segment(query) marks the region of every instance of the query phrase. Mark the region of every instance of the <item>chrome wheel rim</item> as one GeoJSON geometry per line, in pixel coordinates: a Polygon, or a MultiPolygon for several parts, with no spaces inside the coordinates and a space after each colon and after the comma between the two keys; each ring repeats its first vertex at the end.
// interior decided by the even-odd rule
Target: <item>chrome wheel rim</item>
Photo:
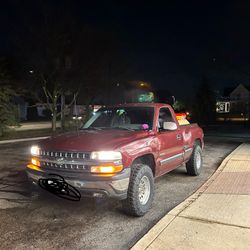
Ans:
{"type": "Polygon", "coordinates": [[[200,169],[201,165],[201,155],[199,152],[196,157],[196,168],[199,169],[200,169]]]}
{"type": "Polygon", "coordinates": [[[142,204],[140,205],[144,205],[148,202],[151,190],[149,178],[147,176],[143,176],[141,180],[140,179],[139,188],[139,195],[138,193],[140,203],[142,204]]]}

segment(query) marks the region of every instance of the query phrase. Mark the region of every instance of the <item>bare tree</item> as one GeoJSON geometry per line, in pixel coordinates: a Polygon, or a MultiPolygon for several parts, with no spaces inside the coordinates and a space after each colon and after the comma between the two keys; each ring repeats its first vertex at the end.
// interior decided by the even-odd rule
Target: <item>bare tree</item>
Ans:
{"type": "Polygon", "coordinates": [[[7,69],[6,68],[6,61],[4,58],[0,58],[0,136],[2,136],[4,128],[9,125],[17,125],[17,122],[16,111],[15,107],[11,101],[14,95],[15,97],[15,92],[11,85],[11,77],[7,69]]]}
{"type": "Polygon", "coordinates": [[[198,122],[199,122],[204,125],[213,123],[215,120],[215,105],[216,107],[215,93],[209,81],[206,77],[203,77],[200,82],[199,86],[197,87],[194,99],[193,109],[192,111],[193,115],[193,119],[198,122]]]}
{"type": "Polygon", "coordinates": [[[105,31],[101,31],[95,28],[76,22],[72,14],[69,10],[65,11],[65,6],[56,6],[56,8],[48,8],[45,1],[40,1],[39,13],[36,24],[32,22],[27,16],[26,21],[23,25],[27,27],[25,37],[19,34],[15,41],[23,41],[19,48],[22,53],[19,58],[24,66],[23,71],[26,75],[25,81],[29,83],[29,89],[33,88],[34,95],[42,102],[46,104],[52,115],[52,124],[53,132],[56,128],[56,119],[60,117],[64,121],[64,99],[65,93],[70,92],[72,97],[67,106],[74,102],[74,97],[78,97],[87,107],[99,95],[108,98],[110,88],[115,87],[115,83],[120,80],[126,70],[122,65],[123,60],[120,53],[119,44],[114,37],[112,33],[105,31]],[[57,109],[60,99],[62,110],[57,109]]]}

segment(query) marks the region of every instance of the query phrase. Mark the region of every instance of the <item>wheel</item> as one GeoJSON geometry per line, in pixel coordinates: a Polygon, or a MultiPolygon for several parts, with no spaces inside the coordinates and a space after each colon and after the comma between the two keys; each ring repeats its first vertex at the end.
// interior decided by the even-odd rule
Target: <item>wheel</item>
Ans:
{"type": "Polygon", "coordinates": [[[193,176],[197,176],[201,173],[202,167],[202,161],[203,163],[202,156],[202,151],[200,146],[199,145],[195,145],[190,159],[189,160],[186,164],[186,169],[188,174],[193,176]]]}
{"type": "Polygon", "coordinates": [[[132,171],[131,173],[129,186],[128,188],[127,199],[123,200],[122,199],[122,203],[123,211],[126,213],[130,215],[137,216],[143,216],[150,208],[152,204],[154,193],[154,179],[152,171],[150,167],[144,164],[136,164],[132,166],[132,171]]]}

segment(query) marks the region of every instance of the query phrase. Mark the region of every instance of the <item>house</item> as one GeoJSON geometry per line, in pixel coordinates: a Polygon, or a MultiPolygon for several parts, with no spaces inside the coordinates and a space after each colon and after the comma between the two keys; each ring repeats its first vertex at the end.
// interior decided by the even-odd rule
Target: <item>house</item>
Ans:
{"type": "Polygon", "coordinates": [[[249,102],[250,100],[250,87],[247,87],[242,84],[239,84],[230,94],[230,100],[233,101],[244,101],[249,102]]]}
{"type": "Polygon", "coordinates": [[[250,102],[250,87],[247,87],[242,84],[239,84],[230,94],[230,112],[233,114],[237,114],[243,116],[241,117],[245,117],[249,118],[250,102]]]}
{"type": "Polygon", "coordinates": [[[246,86],[240,83],[237,87],[233,88],[228,88],[224,91],[227,93],[225,97],[222,98],[224,99],[216,102],[217,106],[216,110],[218,114],[217,118],[220,120],[244,121],[249,120],[250,114],[250,87],[246,86]]]}

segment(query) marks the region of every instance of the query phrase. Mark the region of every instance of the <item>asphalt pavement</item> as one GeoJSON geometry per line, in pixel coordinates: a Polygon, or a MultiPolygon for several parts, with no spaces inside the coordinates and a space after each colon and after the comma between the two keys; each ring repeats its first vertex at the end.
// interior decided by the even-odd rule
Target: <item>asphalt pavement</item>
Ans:
{"type": "MultiPolygon", "coordinates": [[[[224,160],[216,172],[209,178],[207,182],[192,195],[179,205],[170,211],[143,236],[132,248],[133,250],[142,249],[238,249],[250,249],[250,218],[249,214],[250,204],[250,142],[246,141],[229,155],[224,160]]],[[[245,141],[249,139],[249,131],[239,131],[234,134],[230,131],[224,131],[224,133],[220,132],[220,137],[243,137],[245,141]]],[[[24,139],[0,141],[1,143],[20,142],[18,141],[43,139],[43,136],[38,138],[28,138],[24,139]]],[[[218,131],[214,130],[207,133],[210,137],[218,136],[218,131]]]]}
{"type": "Polygon", "coordinates": [[[250,249],[250,154],[250,142],[246,142],[241,145],[228,156],[224,160],[213,176],[200,188],[192,195],[179,205],[169,212],[142,238],[135,244],[132,250],[154,249],[158,250],[167,249],[250,249]]]}

